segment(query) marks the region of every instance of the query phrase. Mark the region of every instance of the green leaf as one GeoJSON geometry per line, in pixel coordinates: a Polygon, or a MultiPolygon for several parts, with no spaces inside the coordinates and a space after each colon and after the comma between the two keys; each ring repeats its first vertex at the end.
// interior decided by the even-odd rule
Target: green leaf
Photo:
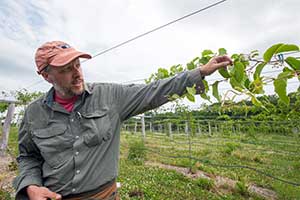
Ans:
{"type": "Polygon", "coordinates": [[[256,79],[252,82],[251,82],[249,87],[249,91],[256,94],[263,94],[264,92],[263,87],[263,83],[261,79],[259,78],[257,79],[256,79]]]}
{"type": "Polygon", "coordinates": [[[173,94],[172,96],[168,98],[170,101],[171,101],[181,98],[178,94],[173,94]]]}
{"type": "Polygon", "coordinates": [[[189,93],[186,93],[186,96],[189,101],[194,102],[195,102],[195,96],[189,93]]]}
{"type": "Polygon", "coordinates": [[[204,99],[210,101],[210,97],[205,93],[201,93],[200,96],[204,99]]]}
{"type": "Polygon", "coordinates": [[[239,58],[239,55],[238,54],[234,54],[230,57],[234,60],[235,60],[239,58]]]}
{"type": "Polygon", "coordinates": [[[187,92],[192,95],[195,95],[196,94],[196,90],[195,87],[186,87],[187,92]]]}
{"type": "Polygon", "coordinates": [[[244,65],[240,62],[236,62],[234,68],[234,74],[233,74],[235,78],[236,81],[240,83],[241,83],[244,77],[245,73],[244,71],[245,69],[244,65]]]}
{"type": "Polygon", "coordinates": [[[170,68],[170,72],[169,76],[173,76],[183,71],[183,69],[181,65],[182,64],[177,64],[179,65],[174,65],[170,68]]]}
{"type": "Polygon", "coordinates": [[[285,44],[279,43],[274,45],[268,49],[267,50],[264,54],[264,60],[265,62],[269,62],[273,56],[273,55],[284,52],[295,51],[299,51],[299,47],[297,45],[289,44],[285,44]]]}
{"type": "Polygon", "coordinates": [[[203,79],[202,81],[204,86],[204,90],[205,88],[204,93],[207,93],[209,90],[209,86],[207,81],[203,79]]]}
{"type": "Polygon", "coordinates": [[[202,53],[202,57],[209,56],[213,56],[214,53],[210,50],[204,50],[202,53]]]}
{"type": "Polygon", "coordinates": [[[208,63],[210,59],[210,57],[202,57],[199,59],[199,63],[204,64],[204,65],[208,63]]]}
{"type": "Polygon", "coordinates": [[[263,56],[265,62],[269,62],[274,54],[275,54],[278,49],[279,48],[281,48],[279,47],[285,44],[280,43],[278,44],[276,44],[272,46],[266,50],[263,56]]]}
{"type": "Polygon", "coordinates": [[[263,63],[261,63],[256,67],[253,77],[254,80],[260,78],[260,73],[261,75],[262,70],[265,66],[267,63],[265,62],[263,63]]]}
{"type": "MultiPolygon", "coordinates": [[[[291,76],[293,76],[294,71],[291,69],[287,67],[284,67],[283,70],[283,72],[289,72],[291,76]]],[[[291,78],[292,78],[292,77],[291,77],[291,78]]]]}
{"type": "Polygon", "coordinates": [[[0,102],[0,113],[2,113],[6,111],[9,105],[10,104],[6,103],[0,102]]]}
{"type": "Polygon", "coordinates": [[[169,77],[169,74],[168,70],[163,68],[159,68],[157,73],[156,74],[157,79],[163,79],[169,77]]]}
{"type": "Polygon", "coordinates": [[[188,63],[187,64],[187,69],[190,70],[194,69],[195,67],[194,63],[192,62],[188,63]]]}
{"type": "Polygon", "coordinates": [[[216,81],[212,86],[212,93],[215,98],[220,102],[221,100],[221,98],[219,94],[218,87],[219,81],[216,81]]]}
{"type": "Polygon", "coordinates": [[[294,51],[299,51],[299,47],[297,45],[291,44],[285,44],[281,46],[280,46],[276,52],[277,53],[287,52],[294,51]]]}
{"type": "Polygon", "coordinates": [[[243,91],[243,86],[237,81],[236,81],[234,77],[231,77],[229,82],[230,82],[231,85],[233,89],[234,89],[241,92],[243,91]]]}
{"type": "Polygon", "coordinates": [[[300,61],[293,57],[289,57],[285,59],[285,61],[292,69],[296,70],[300,70],[300,61]]]}
{"type": "Polygon", "coordinates": [[[287,105],[289,105],[289,97],[288,97],[286,92],[287,82],[288,77],[287,79],[287,77],[289,73],[290,72],[283,72],[278,75],[277,79],[274,80],[274,83],[275,91],[278,95],[281,101],[285,103],[287,105]]]}
{"type": "Polygon", "coordinates": [[[250,86],[250,81],[248,77],[247,76],[244,82],[244,85],[248,90],[250,86]]]}
{"type": "Polygon", "coordinates": [[[219,55],[221,56],[222,55],[226,55],[227,53],[226,49],[224,48],[220,48],[218,51],[219,55]]]}
{"type": "Polygon", "coordinates": [[[253,105],[260,107],[262,106],[262,103],[254,96],[251,97],[251,103],[252,101],[253,105]]]}
{"type": "Polygon", "coordinates": [[[230,78],[230,74],[228,72],[225,68],[219,68],[218,71],[221,75],[223,77],[227,79],[228,78],[230,78]]]}

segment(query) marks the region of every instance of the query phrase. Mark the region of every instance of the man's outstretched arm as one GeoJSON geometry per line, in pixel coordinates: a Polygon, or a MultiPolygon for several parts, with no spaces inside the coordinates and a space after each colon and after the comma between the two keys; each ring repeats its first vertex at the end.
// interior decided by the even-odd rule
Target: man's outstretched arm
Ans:
{"type": "Polygon", "coordinates": [[[186,87],[191,87],[196,84],[197,93],[200,93],[204,91],[204,86],[202,81],[202,77],[207,76],[213,73],[217,70],[221,68],[225,68],[232,63],[231,59],[227,56],[219,56],[211,59],[207,64],[192,70],[183,72],[173,77],[156,81],[151,83],[147,85],[120,85],[115,91],[115,98],[117,102],[117,106],[119,110],[121,122],[127,119],[130,117],[144,112],[158,107],[169,101],[170,97],[174,94],[178,94],[180,96],[186,92],[186,87]]]}

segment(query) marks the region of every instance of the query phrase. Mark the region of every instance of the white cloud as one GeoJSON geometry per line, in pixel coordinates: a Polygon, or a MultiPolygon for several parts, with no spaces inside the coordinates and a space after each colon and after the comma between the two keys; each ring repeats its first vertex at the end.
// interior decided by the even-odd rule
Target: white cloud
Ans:
{"type": "MultiPolygon", "coordinates": [[[[2,0],[0,4],[0,40],[1,44],[0,53],[0,71],[15,74],[13,79],[19,77],[17,81],[11,80],[2,74],[0,88],[14,89],[29,85],[42,79],[35,74],[34,59],[35,49],[44,42],[52,40],[64,40],[82,51],[86,51],[94,54],[156,27],[208,5],[213,1],[179,0],[155,0],[151,1],[131,0],[115,0],[107,1],[87,0],[83,1],[77,0],[71,0],[35,1],[31,0],[21,1],[2,0]],[[11,67],[2,66],[10,63],[11,67]],[[21,71],[23,76],[18,75],[21,71]]],[[[264,50],[271,45],[278,42],[299,43],[300,26],[297,21],[300,17],[298,10],[300,4],[299,0],[276,1],[272,0],[261,1],[257,0],[249,1],[229,1],[165,28],[145,37],[84,63],[84,73],[88,81],[111,82],[123,82],[137,79],[146,78],[159,67],[166,67],[180,63],[184,64],[201,53],[202,49],[211,49],[216,51],[220,47],[226,47],[229,53],[249,52],[254,49],[264,50]]],[[[45,90],[49,85],[42,83],[30,88],[36,90],[45,90]]],[[[218,77],[214,74],[211,79],[218,77]]]]}

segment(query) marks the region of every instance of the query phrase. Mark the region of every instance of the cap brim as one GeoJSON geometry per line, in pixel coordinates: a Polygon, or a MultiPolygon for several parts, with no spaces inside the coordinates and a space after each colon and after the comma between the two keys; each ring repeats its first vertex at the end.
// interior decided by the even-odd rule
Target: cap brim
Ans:
{"type": "Polygon", "coordinates": [[[86,53],[81,52],[77,51],[74,49],[70,49],[70,50],[55,56],[54,58],[49,64],[52,66],[58,67],[63,66],[71,62],[75,59],[78,58],[82,58],[91,59],[92,57],[92,56],[86,53]]]}

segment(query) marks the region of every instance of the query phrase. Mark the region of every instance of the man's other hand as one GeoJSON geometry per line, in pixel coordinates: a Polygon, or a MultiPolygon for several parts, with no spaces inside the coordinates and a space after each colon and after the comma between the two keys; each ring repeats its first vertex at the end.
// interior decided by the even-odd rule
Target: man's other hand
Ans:
{"type": "Polygon", "coordinates": [[[60,200],[62,199],[61,195],[51,191],[47,188],[45,187],[41,187],[34,185],[29,185],[26,190],[29,198],[31,200],[49,200],[47,199],[56,200],[60,200]]]}
{"type": "Polygon", "coordinates": [[[215,72],[218,69],[223,68],[227,69],[225,68],[229,65],[232,65],[232,60],[227,56],[216,56],[218,57],[213,57],[208,63],[200,67],[200,72],[202,76],[207,76],[215,72]]]}

